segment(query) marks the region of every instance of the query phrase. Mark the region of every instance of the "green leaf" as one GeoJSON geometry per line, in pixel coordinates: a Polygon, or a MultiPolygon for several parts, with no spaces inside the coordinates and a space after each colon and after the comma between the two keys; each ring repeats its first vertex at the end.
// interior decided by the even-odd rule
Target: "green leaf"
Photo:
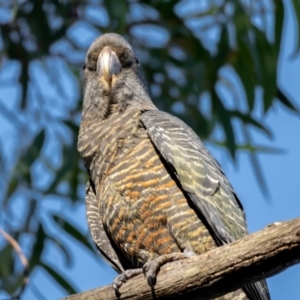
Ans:
{"type": "MultiPolygon", "coordinates": [[[[266,181],[265,180],[257,157],[256,152],[250,152],[249,155],[250,159],[252,163],[252,167],[253,167],[257,182],[262,192],[267,196],[269,195],[269,193],[266,181]]],[[[244,135],[248,144],[252,144],[251,139],[249,132],[246,127],[243,127],[244,135]]]]}
{"type": "Polygon", "coordinates": [[[251,144],[247,143],[249,144],[245,144],[239,145],[237,146],[237,150],[243,150],[248,151],[252,153],[256,153],[273,154],[284,154],[286,151],[284,149],[272,147],[264,146],[259,146],[251,144]]]}
{"type": "MultiPolygon", "coordinates": [[[[269,192],[267,184],[264,177],[263,172],[259,163],[258,158],[255,152],[250,152],[250,154],[249,155],[252,166],[256,175],[256,179],[262,192],[267,196],[269,195],[269,192]]],[[[267,197],[266,199],[268,199],[267,197]]]]}
{"type": "Polygon", "coordinates": [[[76,228],[69,222],[62,217],[57,215],[52,215],[52,217],[56,224],[69,234],[81,244],[91,251],[92,251],[93,255],[95,253],[92,247],[88,241],[86,236],[85,236],[76,228]]]}
{"type": "Polygon", "coordinates": [[[27,61],[23,61],[22,66],[21,72],[19,80],[22,86],[22,92],[21,105],[21,109],[25,110],[26,108],[28,85],[29,81],[28,68],[28,63],[27,61]]]}
{"type": "Polygon", "coordinates": [[[223,105],[223,104],[216,94],[215,95],[215,92],[213,96],[212,94],[213,102],[217,103],[216,108],[218,112],[219,120],[224,130],[225,136],[226,136],[226,140],[227,148],[233,159],[235,159],[236,144],[235,139],[233,128],[231,122],[231,114],[223,105]]]}
{"type": "Polygon", "coordinates": [[[297,27],[295,31],[296,33],[295,39],[296,41],[296,46],[294,55],[296,55],[300,50],[300,1],[298,0],[292,0],[293,9],[291,10],[294,12],[295,16],[296,25],[297,27]]]}
{"type": "Polygon", "coordinates": [[[275,35],[275,44],[277,52],[277,57],[278,57],[280,50],[282,40],[282,36],[284,19],[285,10],[284,9],[284,5],[282,0],[276,0],[278,1],[274,1],[275,7],[275,29],[274,27],[275,35]]]}
{"type": "Polygon", "coordinates": [[[104,6],[107,10],[109,15],[110,15],[112,22],[110,24],[110,29],[113,31],[121,33],[121,34],[124,33],[126,26],[126,18],[129,7],[128,6],[128,2],[124,0],[119,0],[117,5],[116,7],[115,2],[109,0],[105,0],[104,2],[104,6]]]}
{"type": "Polygon", "coordinates": [[[45,137],[45,129],[41,130],[39,134],[37,134],[28,150],[27,151],[22,157],[22,158],[26,163],[27,166],[31,166],[36,159],[40,154],[41,149],[44,143],[45,137]]]}
{"type": "Polygon", "coordinates": [[[19,181],[14,175],[9,182],[8,184],[8,188],[7,189],[5,198],[3,202],[3,206],[5,207],[8,203],[9,198],[16,190],[19,186],[19,181]]]}
{"type": "Polygon", "coordinates": [[[215,66],[218,70],[219,69],[225,65],[228,53],[230,48],[229,47],[229,40],[228,31],[225,25],[223,25],[221,29],[220,40],[219,38],[218,48],[218,52],[214,60],[214,63],[217,65],[215,66]]]}
{"type": "MultiPolygon", "coordinates": [[[[21,286],[23,282],[24,276],[23,272],[22,274],[16,272],[15,267],[15,259],[19,260],[18,254],[15,253],[15,251],[10,244],[7,244],[1,249],[0,254],[0,290],[4,290],[11,295],[13,295],[21,286]]],[[[16,238],[15,235],[14,238],[16,238]]]]}
{"type": "Polygon", "coordinates": [[[34,198],[28,198],[27,207],[27,213],[25,214],[23,214],[23,230],[26,232],[31,232],[31,224],[32,216],[36,214],[38,207],[38,200],[34,198]]]}
{"type": "MultiPolygon", "coordinates": [[[[248,143],[244,143],[246,144],[240,144],[236,145],[236,150],[239,151],[244,151],[256,153],[269,154],[283,154],[287,152],[283,149],[279,148],[271,147],[260,145],[255,145],[248,143]]],[[[227,148],[227,146],[225,142],[221,142],[216,140],[212,140],[208,141],[210,142],[214,145],[219,146],[225,148],[227,148]]]]}
{"type": "Polygon", "coordinates": [[[40,222],[36,233],[35,245],[34,243],[32,254],[29,263],[29,265],[31,269],[35,267],[41,260],[42,253],[43,253],[46,236],[45,232],[44,231],[43,226],[40,222]]]}
{"type": "Polygon", "coordinates": [[[7,278],[13,274],[14,266],[14,262],[12,253],[13,251],[13,250],[11,246],[12,245],[6,244],[2,250],[1,248],[0,255],[0,278],[7,278]]]}
{"type": "MultiPolygon", "coordinates": [[[[47,194],[53,194],[57,192],[56,190],[57,190],[58,185],[64,181],[65,180],[67,180],[72,170],[70,166],[71,166],[68,162],[67,160],[63,160],[63,164],[60,169],[56,171],[56,176],[55,176],[53,181],[47,190],[47,194]]],[[[63,156],[64,158],[66,157],[64,156],[63,156]]]]}
{"type": "Polygon", "coordinates": [[[54,237],[47,235],[47,239],[48,239],[54,243],[62,252],[66,261],[67,266],[71,266],[72,262],[72,258],[70,254],[71,253],[70,249],[66,249],[68,248],[56,237],[54,237]]]}
{"type": "Polygon", "coordinates": [[[79,132],[79,128],[77,124],[73,122],[75,121],[71,120],[64,120],[63,122],[67,127],[71,129],[74,134],[76,134],[76,136],[77,136],[79,132]]]}
{"type": "Polygon", "coordinates": [[[264,132],[266,134],[271,138],[272,137],[272,133],[264,126],[253,118],[252,118],[250,114],[246,114],[241,112],[237,110],[231,110],[230,112],[232,116],[236,117],[241,120],[244,124],[249,124],[264,132]]]}
{"type": "MultiPolygon", "coordinates": [[[[0,284],[0,290],[5,290],[8,294],[12,295],[16,294],[17,291],[19,291],[20,287],[23,286],[24,282],[24,278],[23,274],[13,274],[13,277],[11,277],[7,279],[2,279],[1,277],[0,284]]],[[[10,300],[10,298],[7,298],[3,300],[5,300],[9,299],[10,300]]],[[[13,296],[11,299],[15,299],[13,296]]],[[[18,299],[17,297],[16,299],[18,299]]]]}
{"type": "Polygon", "coordinates": [[[234,23],[235,27],[236,35],[240,37],[247,35],[248,32],[250,27],[251,27],[250,17],[249,16],[246,12],[242,4],[242,2],[236,1],[235,0],[234,14],[232,19],[234,23]]]}
{"type": "Polygon", "coordinates": [[[275,97],[277,85],[277,56],[275,52],[275,48],[267,40],[265,34],[255,27],[253,27],[255,32],[256,40],[254,46],[256,49],[255,53],[260,63],[259,69],[256,71],[262,73],[262,81],[261,83],[264,91],[263,95],[264,103],[264,110],[266,113],[271,106],[275,97]]]}
{"type": "Polygon", "coordinates": [[[277,100],[283,104],[284,106],[297,113],[300,113],[300,109],[298,108],[290,101],[279,87],[277,87],[277,91],[276,96],[277,100]]]}
{"type": "Polygon", "coordinates": [[[67,294],[76,294],[76,289],[65,279],[59,274],[56,270],[46,263],[41,263],[41,265],[50,276],[65,290],[69,293],[67,294]]]}
{"type": "Polygon", "coordinates": [[[244,65],[242,60],[235,65],[234,66],[235,70],[241,81],[245,92],[249,110],[252,111],[254,107],[255,99],[255,83],[254,79],[252,75],[247,68],[246,65],[244,65]]]}
{"type": "Polygon", "coordinates": [[[256,68],[255,61],[253,55],[250,50],[251,46],[247,36],[246,38],[242,37],[237,37],[238,49],[235,56],[231,60],[232,65],[240,79],[246,95],[249,111],[253,111],[255,100],[255,88],[258,83],[259,78],[255,77],[255,66],[256,68]]]}

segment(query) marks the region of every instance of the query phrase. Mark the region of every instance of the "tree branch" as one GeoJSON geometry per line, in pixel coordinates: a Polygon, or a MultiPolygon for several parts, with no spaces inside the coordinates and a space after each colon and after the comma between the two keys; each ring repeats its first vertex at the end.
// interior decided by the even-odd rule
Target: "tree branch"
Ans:
{"type": "MultiPolygon", "coordinates": [[[[194,299],[210,299],[227,293],[237,289],[247,284],[278,273],[300,261],[300,217],[291,221],[272,224],[260,231],[246,236],[235,242],[212,250],[202,255],[179,261],[169,263],[162,267],[158,275],[154,293],[157,299],[185,299],[189,300],[194,299]]],[[[153,299],[153,294],[143,275],[139,275],[121,286],[120,290],[121,296],[119,299],[144,300],[153,299]]],[[[64,298],[65,300],[106,299],[108,300],[117,299],[111,286],[106,286],[64,298]]]]}

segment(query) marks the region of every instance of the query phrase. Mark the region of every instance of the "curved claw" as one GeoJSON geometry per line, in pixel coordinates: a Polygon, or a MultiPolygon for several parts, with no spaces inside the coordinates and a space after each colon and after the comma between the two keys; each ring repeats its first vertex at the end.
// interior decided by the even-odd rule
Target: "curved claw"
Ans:
{"type": "Polygon", "coordinates": [[[119,297],[120,295],[119,289],[122,284],[126,282],[126,276],[125,278],[124,273],[123,273],[119,275],[113,280],[112,286],[115,291],[116,296],[119,297]]]}
{"type": "Polygon", "coordinates": [[[191,256],[196,255],[192,252],[186,252],[184,253],[173,253],[160,256],[144,264],[143,268],[135,269],[130,269],[126,270],[115,278],[112,284],[112,286],[115,291],[116,296],[118,297],[121,295],[119,289],[124,282],[125,284],[127,280],[132,278],[144,272],[144,274],[150,287],[153,289],[156,283],[157,275],[160,269],[160,267],[169,262],[184,259],[191,256]]]}
{"type": "Polygon", "coordinates": [[[115,291],[116,296],[118,297],[121,295],[119,291],[119,289],[124,282],[125,284],[127,280],[132,278],[142,273],[143,272],[141,268],[139,269],[129,269],[124,271],[124,272],[117,276],[115,278],[113,281],[112,286],[115,291]]]}
{"type": "Polygon", "coordinates": [[[143,268],[142,269],[145,276],[149,285],[153,288],[154,287],[156,283],[157,275],[161,267],[162,266],[167,263],[170,262],[183,259],[189,257],[189,254],[183,253],[170,253],[172,254],[168,254],[160,256],[144,264],[143,268]]]}
{"type": "Polygon", "coordinates": [[[162,264],[156,259],[155,259],[144,264],[143,268],[142,269],[145,276],[149,285],[149,286],[153,288],[155,286],[156,282],[157,275],[159,271],[162,264]]]}

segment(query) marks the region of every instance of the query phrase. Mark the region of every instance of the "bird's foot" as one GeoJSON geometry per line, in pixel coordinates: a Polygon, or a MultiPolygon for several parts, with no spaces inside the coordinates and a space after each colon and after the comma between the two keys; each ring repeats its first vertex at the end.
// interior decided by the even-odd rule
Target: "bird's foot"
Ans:
{"type": "Polygon", "coordinates": [[[194,254],[192,251],[193,255],[189,252],[185,252],[187,253],[173,253],[160,256],[144,264],[143,268],[142,269],[145,276],[149,285],[153,288],[155,286],[156,282],[156,278],[159,271],[161,267],[162,266],[167,263],[170,262],[179,260],[194,256],[194,254]]]}
{"type": "Polygon", "coordinates": [[[112,286],[115,291],[117,297],[121,296],[120,295],[119,289],[123,283],[132,278],[143,273],[145,276],[150,287],[153,289],[156,283],[156,278],[161,266],[169,262],[180,260],[191,257],[197,255],[193,252],[185,251],[182,253],[173,253],[160,256],[144,264],[143,268],[134,269],[130,269],[126,270],[115,278],[113,282],[112,286]]]}
{"type": "Polygon", "coordinates": [[[117,297],[121,296],[120,295],[119,289],[123,283],[125,283],[127,280],[132,278],[140,274],[142,274],[143,270],[140,268],[138,269],[130,269],[126,270],[115,278],[113,282],[112,286],[115,291],[117,297]]]}

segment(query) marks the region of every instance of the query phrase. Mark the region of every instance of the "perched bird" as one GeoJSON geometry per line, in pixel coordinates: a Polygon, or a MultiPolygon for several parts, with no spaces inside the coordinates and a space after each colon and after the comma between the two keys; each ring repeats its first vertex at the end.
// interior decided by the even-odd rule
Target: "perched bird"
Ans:
{"type": "MultiPolygon", "coordinates": [[[[83,159],[90,178],[86,190],[86,202],[87,218],[92,237],[100,252],[119,274],[114,281],[113,286],[117,292],[122,282],[144,271],[150,285],[154,286],[159,266],[167,262],[203,253],[213,248],[233,241],[247,234],[246,222],[242,206],[233,189],[216,161],[192,129],[179,119],[165,112],[159,111],[151,100],[141,66],[133,49],[125,39],[118,34],[110,33],[98,37],[89,48],[84,65],[84,79],[85,83],[83,109],[78,142],[78,150],[83,159]]],[[[257,282],[217,299],[240,299],[263,300],[270,299],[265,282],[257,282]]]]}

